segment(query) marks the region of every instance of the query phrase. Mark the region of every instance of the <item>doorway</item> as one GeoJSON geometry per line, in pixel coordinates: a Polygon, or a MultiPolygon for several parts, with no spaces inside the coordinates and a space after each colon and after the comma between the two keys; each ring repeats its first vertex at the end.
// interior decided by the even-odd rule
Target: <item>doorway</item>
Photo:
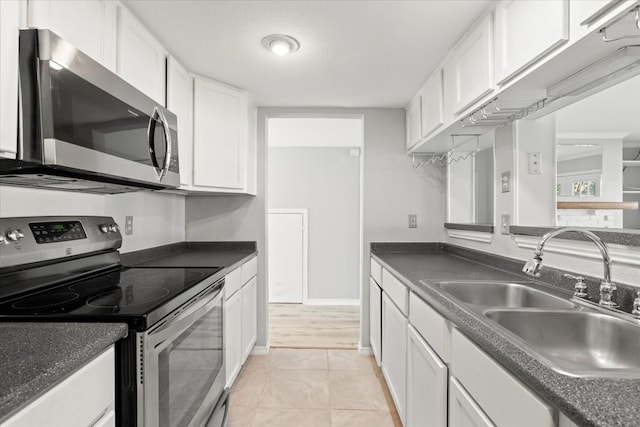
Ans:
{"type": "Polygon", "coordinates": [[[363,117],[285,117],[269,118],[267,122],[268,160],[268,255],[269,320],[271,346],[315,348],[357,348],[359,335],[360,292],[362,253],[361,205],[363,117]]]}

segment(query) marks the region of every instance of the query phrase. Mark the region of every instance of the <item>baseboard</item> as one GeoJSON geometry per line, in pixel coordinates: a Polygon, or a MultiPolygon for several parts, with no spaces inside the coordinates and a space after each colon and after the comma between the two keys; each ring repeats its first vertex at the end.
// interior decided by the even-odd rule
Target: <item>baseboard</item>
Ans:
{"type": "Polygon", "coordinates": [[[360,299],[307,299],[306,305],[339,305],[352,306],[356,306],[360,305],[360,299]]]}
{"type": "Polygon", "coordinates": [[[373,355],[373,353],[372,349],[370,346],[364,347],[361,346],[359,342],[358,347],[358,354],[368,356],[373,355]]]}
{"type": "Polygon", "coordinates": [[[262,355],[269,354],[270,350],[270,347],[268,346],[254,346],[250,354],[255,355],[262,355]]]}

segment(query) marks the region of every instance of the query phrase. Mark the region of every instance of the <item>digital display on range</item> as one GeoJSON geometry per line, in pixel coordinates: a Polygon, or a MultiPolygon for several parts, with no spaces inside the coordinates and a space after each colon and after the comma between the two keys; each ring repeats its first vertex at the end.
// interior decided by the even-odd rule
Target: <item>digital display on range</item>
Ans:
{"type": "Polygon", "coordinates": [[[78,221],[65,221],[61,222],[28,223],[33,234],[35,239],[38,244],[50,243],[54,243],[73,240],[84,239],[87,237],[85,232],[80,222],[78,221]]]}

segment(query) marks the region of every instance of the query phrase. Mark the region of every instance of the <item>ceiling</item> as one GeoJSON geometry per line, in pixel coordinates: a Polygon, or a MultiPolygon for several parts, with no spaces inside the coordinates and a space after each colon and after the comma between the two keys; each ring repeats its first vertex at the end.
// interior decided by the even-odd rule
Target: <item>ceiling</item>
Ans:
{"type": "Polygon", "coordinates": [[[490,0],[345,1],[341,0],[319,1],[299,0],[279,1],[123,0],[125,4],[154,34],[173,56],[193,72],[249,91],[258,106],[323,107],[404,107],[464,33],[490,4],[490,0]],[[260,45],[264,35],[275,34],[289,34],[301,43],[300,51],[280,58],[260,45]]]}

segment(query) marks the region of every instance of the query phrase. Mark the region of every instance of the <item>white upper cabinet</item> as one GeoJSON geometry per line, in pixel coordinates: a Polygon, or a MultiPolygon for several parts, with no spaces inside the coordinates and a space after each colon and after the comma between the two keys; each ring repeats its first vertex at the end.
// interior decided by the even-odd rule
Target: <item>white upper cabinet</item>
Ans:
{"type": "Polygon", "coordinates": [[[519,72],[561,44],[568,40],[569,34],[569,15],[568,0],[521,1],[505,0],[497,4],[495,14],[495,79],[498,84],[502,84],[519,72]]]}
{"type": "Polygon", "coordinates": [[[166,53],[164,48],[144,26],[123,6],[119,6],[117,13],[117,58],[116,69],[119,76],[160,104],[165,106],[166,68],[166,53]]]}
{"type": "Polygon", "coordinates": [[[429,78],[422,89],[421,104],[422,130],[421,135],[423,138],[443,124],[444,120],[443,109],[443,87],[442,70],[440,69],[429,78]]]}
{"type": "Polygon", "coordinates": [[[421,95],[416,95],[406,107],[406,148],[408,149],[418,143],[421,137],[421,120],[422,116],[421,111],[421,95]]]}
{"type": "Polygon", "coordinates": [[[0,96],[0,157],[15,158],[17,149],[18,97],[18,37],[21,24],[21,11],[22,3],[16,0],[0,1],[0,92],[3,96],[0,96]]]}
{"type": "Polygon", "coordinates": [[[178,134],[180,181],[183,186],[188,186],[192,184],[193,180],[193,84],[193,78],[185,68],[172,57],[169,57],[167,61],[167,108],[178,116],[178,134]]]}
{"type": "Polygon", "coordinates": [[[452,110],[454,115],[459,113],[473,103],[489,93],[494,89],[493,67],[493,16],[490,12],[464,39],[455,49],[451,58],[445,67],[444,80],[449,79],[450,90],[452,110]]]}
{"type": "Polygon", "coordinates": [[[115,20],[116,16],[116,2],[108,0],[88,0],[84,1],[70,0],[33,0],[28,2],[28,26],[36,28],[49,29],[112,71],[115,71],[116,47],[115,20]]]}
{"type": "Polygon", "coordinates": [[[249,122],[248,94],[244,92],[212,81],[196,78],[194,82],[194,114],[193,185],[207,187],[213,191],[219,189],[223,191],[235,190],[241,192],[245,186],[246,180],[248,136],[249,122]]]}

